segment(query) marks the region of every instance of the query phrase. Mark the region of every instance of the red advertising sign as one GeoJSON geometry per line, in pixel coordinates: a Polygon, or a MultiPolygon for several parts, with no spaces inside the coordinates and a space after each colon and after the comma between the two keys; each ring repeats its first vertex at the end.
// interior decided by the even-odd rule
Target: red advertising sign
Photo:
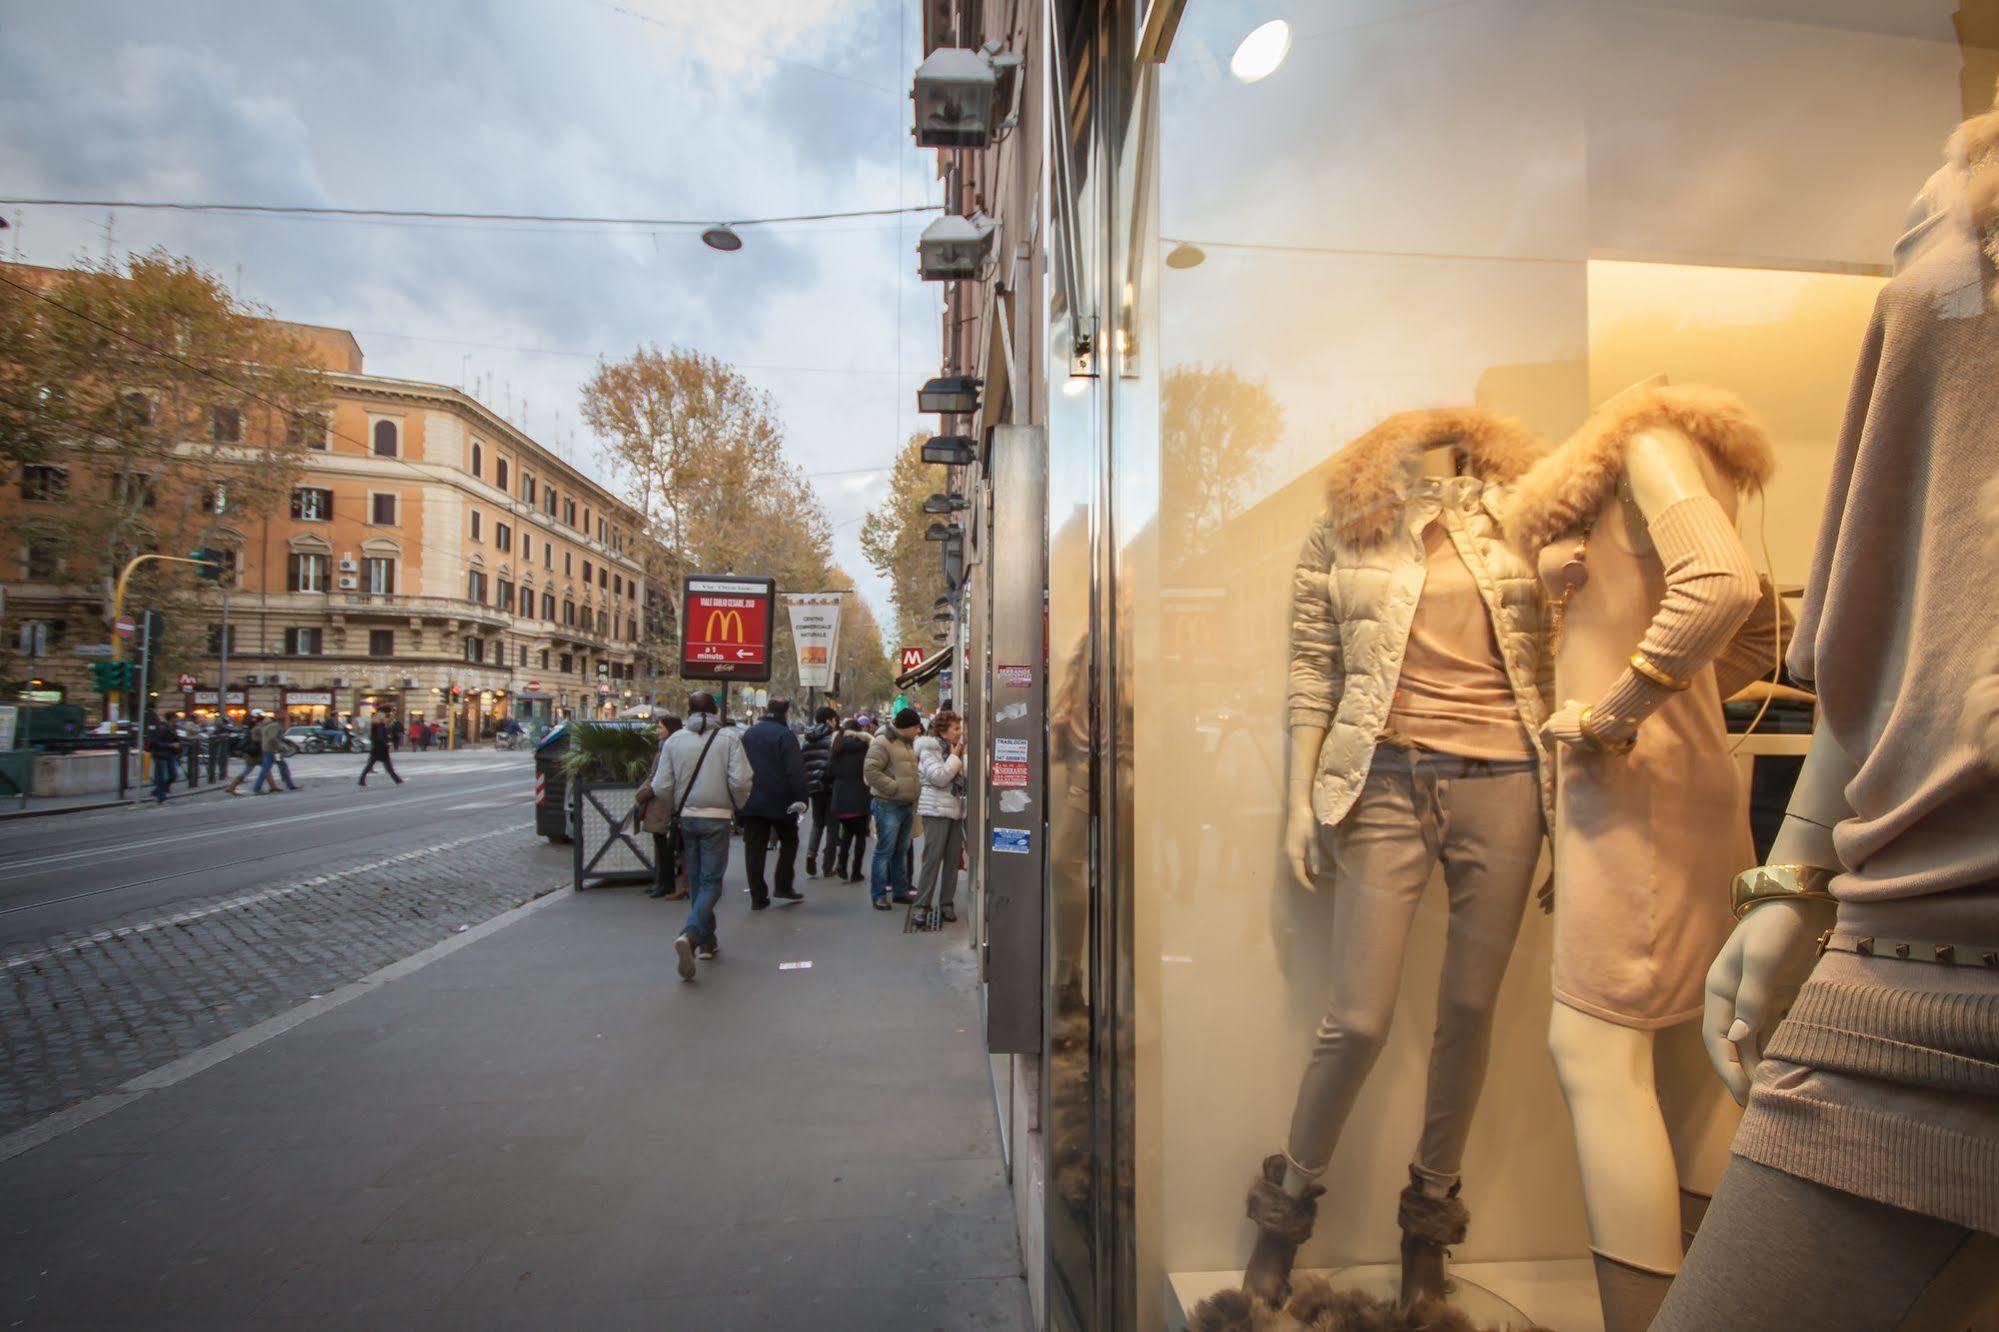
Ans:
{"type": "Polygon", "coordinates": [[[684,584],[680,673],[683,678],[758,681],[769,680],[771,672],[774,584],[772,579],[716,575],[691,575],[684,584]]]}

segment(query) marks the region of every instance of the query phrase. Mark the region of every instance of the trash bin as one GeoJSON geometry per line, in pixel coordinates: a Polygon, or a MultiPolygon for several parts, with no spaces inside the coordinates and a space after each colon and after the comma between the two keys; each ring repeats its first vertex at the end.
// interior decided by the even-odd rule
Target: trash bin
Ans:
{"type": "Polygon", "coordinates": [[[558,722],[541,737],[535,748],[535,832],[557,843],[568,843],[572,837],[569,821],[567,779],[562,760],[569,747],[569,728],[567,722],[558,722]]]}

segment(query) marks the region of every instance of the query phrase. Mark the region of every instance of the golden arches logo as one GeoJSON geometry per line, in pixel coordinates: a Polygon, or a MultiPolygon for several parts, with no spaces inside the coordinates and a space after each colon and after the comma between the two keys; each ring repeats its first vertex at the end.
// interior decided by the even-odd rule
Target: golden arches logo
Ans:
{"type": "Polygon", "coordinates": [[[737,610],[716,610],[709,611],[703,641],[714,643],[727,642],[742,643],[746,640],[741,612],[737,610]]]}

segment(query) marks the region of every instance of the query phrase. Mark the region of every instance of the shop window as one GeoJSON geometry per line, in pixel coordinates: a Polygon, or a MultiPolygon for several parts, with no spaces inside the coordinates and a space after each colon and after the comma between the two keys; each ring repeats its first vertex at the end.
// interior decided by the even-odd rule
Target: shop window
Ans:
{"type": "Polygon", "coordinates": [[[397,521],[397,496],[392,493],[375,493],[370,496],[371,506],[371,521],[374,525],[387,526],[395,526],[397,521]]]}
{"type": "Polygon", "coordinates": [[[313,487],[296,487],[291,493],[291,516],[296,519],[311,521],[329,521],[333,513],[333,494],[330,489],[313,487]]]}
{"type": "Polygon", "coordinates": [[[392,658],[395,654],[395,631],[391,629],[371,629],[369,633],[369,656],[376,658],[392,658]]]}
{"type": "Polygon", "coordinates": [[[290,656],[317,656],[322,654],[323,630],[317,627],[290,627],[284,630],[284,654],[290,656]]]}
{"type": "Polygon", "coordinates": [[[365,589],[372,595],[391,595],[395,593],[397,561],[392,557],[369,556],[362,560],[365,589]]]}
{"type": "Polygon", "coordinates": [[[308,551],[294,551],[288,555],[288,570],[287,585],[289,592],[322,593],[328,590],[328,572],[329,558],[326,554],[308,551]]]}
{"type": "Polygon", "coordinates": [[[376,456],[391,457],[400,456],[399,428],[396,422],[389,420],[379,420],[372,426],[372,451],[376,456]]]}
{"type": "Polygon", "coordinates": [[[33,502],[56,502],[66,497],[69,489],[68,470],[62,466],[42,464],[29,464],[22,467],[21,480],[22,499],[33,502]]]}
{"type": "Polygon", "coordinates": [[[211,408],[209,434],[211,441],[231,443],[240,442],[243,436],[241,410],[234,407],[216,406],[211,408]]]}

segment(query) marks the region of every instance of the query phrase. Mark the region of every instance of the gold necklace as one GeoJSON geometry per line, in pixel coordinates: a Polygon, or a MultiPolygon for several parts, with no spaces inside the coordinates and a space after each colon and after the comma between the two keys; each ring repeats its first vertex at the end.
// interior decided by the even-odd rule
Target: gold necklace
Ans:
{"type": "Polygon", "coordinates": [[[1584,524],[1574,547],[1561,569],[1561,591],[1556,605],[1552,630],[1551,652],[1559,654],[1569,603],[1574,594],[1589,582],[1587,562],[1588,544],[1593,530],[1593,519],[1584,524]]]}

